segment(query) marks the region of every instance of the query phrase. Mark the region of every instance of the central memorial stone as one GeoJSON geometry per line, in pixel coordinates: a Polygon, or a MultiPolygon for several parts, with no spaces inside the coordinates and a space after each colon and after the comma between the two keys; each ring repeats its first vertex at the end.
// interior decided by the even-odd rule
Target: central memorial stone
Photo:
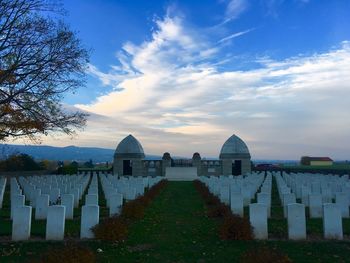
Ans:
{"type": "Polygon", "coordinates": [[[172,181],[192,181],[198,179],[197,168],[198,167],[167,167],[166,170],[165,176],[167,180],[172,181]]]}

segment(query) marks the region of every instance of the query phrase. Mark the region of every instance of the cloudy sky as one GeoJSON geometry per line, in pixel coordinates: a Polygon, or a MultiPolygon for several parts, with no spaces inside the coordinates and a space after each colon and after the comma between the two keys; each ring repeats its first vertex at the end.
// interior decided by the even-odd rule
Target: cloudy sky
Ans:
{"type": "Polygon", "coordinates": [[[73,139],[59,136],[43,138],[43,144],[59,146],[73,145],[115,148],[118,142],[130,133],[139,139],[147,154],[160,154],[167,151],[174,155],[191,156],[196,150],[204,157],[217,157],[224,141],[234,133],[246,142],[254,159],[299,159],[301,155],[328,156],[338,159],[350,159],[350,1],[306,0],[224,0],[178,1],[74,0],[65,0],[64,5],[68,12],[67,21],[78,33],[85,46],[92,49],[86,87],[66,96],[64,103],[91,113],[86,128],[73,139]]]}

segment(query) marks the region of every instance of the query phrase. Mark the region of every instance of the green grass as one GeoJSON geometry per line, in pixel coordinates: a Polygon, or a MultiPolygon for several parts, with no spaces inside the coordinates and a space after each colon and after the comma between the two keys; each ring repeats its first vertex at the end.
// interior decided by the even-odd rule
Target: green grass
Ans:
{"type": "MultiPolygon", "coordinates": [[[[287,224],[281,213],[278,195],[276,199],[276,187],[273,183],[272,217],[269,221],[270,233],[273,237],[273,241],[223,241],[219,239],[218,231],[221,221],[206,217],[206,206],[194,187],[192,182],[169,182],[167,186],[153,202],[147,207],[144,219],[134,222],[129,229],[129,237],[125,242],[120,244],[97,241],[80,242],[95,251],[100,247],[104,252],[96,254],[99,262],[239,262],[239,258],[246,250],[260,246],[276,247],[289,256],[295,262],[350,262],[350,243],[333,241],[310,241],[296,242],[286,240],[287,224]],[[285,240],[276,241],[279,237],[285,240]]],[[[49,248],[62,246],[62,242],[30,242],[3,243],[0,247],[1,262],[25,262],[37,257],[49,248]]],[[[316,235],[322,233],[322,220],[314,219],[308,221],[308,232],[316,235]]],[[[350,230],[347,222],[344,226],[346,232],[350,230]]]]}
{"type": "Polygon", "coordinates": [[[306,170],[304,171],[311,170],[318,170],[323,171],[332,170],[348,170],[350,173],[350,164],[348,163],[335,163],[332,165],[327,166],[317,165],[281,165],[281,168],[284,168],[292,170],[306,170]]]}

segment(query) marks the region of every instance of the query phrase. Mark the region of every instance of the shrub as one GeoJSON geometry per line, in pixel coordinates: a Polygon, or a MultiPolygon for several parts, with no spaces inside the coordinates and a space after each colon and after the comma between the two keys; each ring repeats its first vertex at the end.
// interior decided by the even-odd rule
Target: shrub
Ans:
{"type": "Polygon", "coordinates": [[[217,196],[211,195],[209,196],[205,199],[205,202],[208,206],[213,205],[217,205],[221,203],[219,198],[217,196]]]}
{"type": "Polygon", "coordinates": [[[130,219],[139,219],[143,218],[144,214],[144,206],[140,200],[136,199],[123,204],[121,215],[123,218],[130,219]]]}
{"type": "Polygon", "coordinates": [[[218,205],[209,206],[207,213],[207,216],[210,217],[223,217],[230,216],[231,214],[230,208],[227,206],[223,204],[219,203],[218,205]]]}
{"type": "Polygon", "coordinates": [[[146,192],[144,196],[146,196],[148,199],[153,200],[165,186],[166,186],[167,182],[166,180],[161,180],[161,181],[157,183],[157,184],[153,186],[146,192]]]}
{"type": "Polygon", "coordinates": [[[94,253],[89,249],[76,244],[67,244],[62,248],[57,248],[49,250],[42,256],[39,262],[46,263],[59,263],[63,262],[68,263],[92,263],[96,262],[96,257],[94,253]]]}
{"type": "Polygon", "coordinates": [[[243,263],[271,263],[269,262],[278,263],[290,263],[292,262],[290,258],[289,259],[287,255],[285,255],[276,249],[272,249],[267,247],[263,247],[259,248],[255,248],[248,251],[244,253],[241,257],[240,262],[243,263]]]}
{"type": "Polygon", "coordinates": [[[136,199],[135,200],[135,201],[140,203],[141,204],[145,207],[148,206],[151,201],[151,200],[148,196],[144,195],[142,196],[141,196],[136,199]]]}
{"type": "Polygon", "coordinates": [[[118,216],[114,216],[114,217],[107,218],[103,220],[97,225],[92,229],[97,239],[111,241],[121,241],[126,239],[128,230],[127,231],[127,226],[125,222],[119,217],[118,216]]]}
{"type": "Polygon", "coordinates": [[[220,228],[220,235],[221,239],[226,240],[249,240],[253,239],[253,233],[252,228],[248,219],[247,218],[243,218],[237,215],[231,215],[226,217],[225,217],[224,221],[220,228]]]}

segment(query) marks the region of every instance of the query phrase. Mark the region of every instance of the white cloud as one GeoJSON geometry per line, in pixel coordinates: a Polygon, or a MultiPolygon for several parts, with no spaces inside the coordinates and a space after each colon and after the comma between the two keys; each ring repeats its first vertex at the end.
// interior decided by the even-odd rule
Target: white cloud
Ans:
{"type": "Polygon", "coordinates": [[[244,31],[234,33],[218,41],[218,43],[220,43],[233,39],[246,34],[254,30],[254,28],[251,28],[253,29],[249,29],[244,31]]]}
{"type": "Polygon", "coordinates": [[[247,9],[248,5],[248,4],[247,0],[230,0],[228,3],[225,14],[225,19],[223,23],[226,23],[232,20],[236,19],[247,9]]]}
{"type": "Polygon", "coordinates": [[[139,138],[147,153],[161,154],[167,150],[176,155],[190,155],[197,150],[204,156],[217,156],[224,141],[234,132],[246,141],[254,158],[298,158],[303,154],[328,155],[334,158],[345,158],[345,152],[350,146],[348,135],[350,131],[349,107],[350,87],[350,42],[344,42],[337,48],[324,53],[296,57],[278,61],[268,58],[260,59],[261,67],[249,70],[223,70],[217,66],[227,59],[219,54],[221,49],[209,43],[199,34],[193,33],[190,28],[184,26],[183,21],[177,17],[167,17],[156,22],[157,27],[154,31],[150,40],[138,45],[127,43],[117,53],[118,65],[111,66],[110,71],[106,73],[91,65],[89,73],[99,79],[103,84],[113,86],[115,90],[106,95],[98,97],[92,104],[75,106],[95,114],[89,121],[86,130],[74,141],[80,145],[115,147],[117,142],[130,133],[139,138]]]}

